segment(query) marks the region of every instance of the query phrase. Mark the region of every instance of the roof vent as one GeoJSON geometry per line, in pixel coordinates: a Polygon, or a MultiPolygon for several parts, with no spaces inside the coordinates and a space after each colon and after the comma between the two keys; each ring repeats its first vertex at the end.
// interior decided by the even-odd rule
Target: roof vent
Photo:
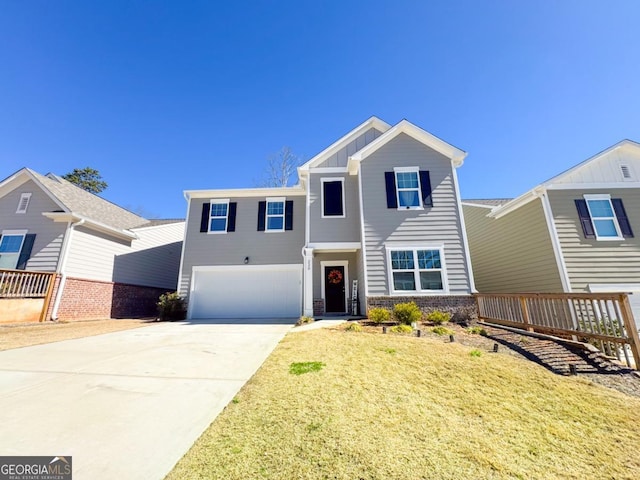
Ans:
{"type": "Polygon", "coordinates": [[[620,165],[620,169],[624,180],[628,180],[632,179],[632,176],[631,171],[629,165],[628,165],[622,164],[624,165],[620,165]]]}

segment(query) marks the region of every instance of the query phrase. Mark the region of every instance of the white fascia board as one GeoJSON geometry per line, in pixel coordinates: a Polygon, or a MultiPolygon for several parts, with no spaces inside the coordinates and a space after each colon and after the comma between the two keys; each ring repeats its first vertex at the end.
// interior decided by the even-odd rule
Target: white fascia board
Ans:
{"type": "Polygon", "coordinates": [[[581,190],[579,191],[594,189],[605,189],[609,190],[616,189],[626,189],[631,188],[640,189],[640,182],[616,182],[612,183],[582,183],[560,184],[551,184],[544,186],[548,190],[581,190]]]}
{"type": "Polygon", "coordinates": [[[316,242],[308,244],[308,248],[312,248],[314,251],[323,252],[321,251],[346,252],[351,252],[356,251],[361,248],[361,242],[316,242]]]}
{"type": "Polygon", "coordinates": [[[373,116],[351,131],[332,144],[324,150],[312,158],[298,169],[299,172],[306,172],[310,169],[321,163],[334,154],[343,148],[363,133],[372,128],[374,128],[384,133],[390,129],[391,125],[374,116],[373,116]]]}
{"type": "Polygon", "coordinates": [[[484,208],[492,210],[492,209],[496,208],[495,204],[494,206],[482,204],[478,204],[470,202],[461,201],[461,205],[466,206],[482,208],[484,208]]]}
{"type": "Polygon", "coordinates": [[[510,201],[501,206],[495,208],[486,216],[493,218],[499,218],[515,210],[540,197],[546,191],[544,187],[538,186],[533,189],[510,201]]]}
{"type": "Polygon", "coordinates": [[[243,189],[209,190],[188,190],[184,191],[184,195],[187,200],[191,198],[238,198],[288,196],[301,196],[306,195],[305,189],[298,186],[294,187],[271,187],[265,188],[243,189]]]}
{"type": "Polygon", "coordinates": [[[33,171],[25,167],[8,177],[0,183],[0,199],[6,195],[31,179],[63,212],[69,212],[69,209],[56,197],[41,183],[33,171]]]}
{"type": "Polygon", "coordinates": [[[94,221],[85,217],[68,212],[42,212],[42,215],[56,222],[69,222],[74,223],[82,221],[82,225],[90,229],[107,233],[113,236],[129,240],[137,239],[139,238],[136,234],[129,230],[118,229],[99,222],[94,221]]]}
{"type": "Polygon", "coordinates": [[[403,120],[372,142],[351,156],[348,161],[348,169],[351,174],[355,174],[357,170],[356,165],[400,134],[404,133],[445,156],[451,159],[453,167],[457,168],[462,165],[467,153],[446,142],[406,120],[403,120]]]}

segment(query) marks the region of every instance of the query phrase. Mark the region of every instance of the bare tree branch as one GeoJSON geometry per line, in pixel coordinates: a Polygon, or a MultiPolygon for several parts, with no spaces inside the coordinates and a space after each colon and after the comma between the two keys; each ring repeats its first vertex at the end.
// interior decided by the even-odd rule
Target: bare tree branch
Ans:
{"type": "Polygon", "coordinates": [[[268,164],[263,175],[263,179],[258,182],[258,186],[265,187],[283,187],[290,186],[297,181],[297,167],[302,164],[302,159],[291,151],[291,147],[285,146],[278,152],[270,156],[268,160],[268,164]]]}

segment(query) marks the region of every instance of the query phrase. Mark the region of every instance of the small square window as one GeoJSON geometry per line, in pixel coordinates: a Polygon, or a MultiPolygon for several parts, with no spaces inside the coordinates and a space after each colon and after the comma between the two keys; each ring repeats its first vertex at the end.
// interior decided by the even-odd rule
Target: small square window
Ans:
{"type": "Polygon", "coordinates": [[[226,233],[227,230],[228,220],[229,203],[227,199],[226,201],[211,201],[209,231],[211,233],[226,233]]]}

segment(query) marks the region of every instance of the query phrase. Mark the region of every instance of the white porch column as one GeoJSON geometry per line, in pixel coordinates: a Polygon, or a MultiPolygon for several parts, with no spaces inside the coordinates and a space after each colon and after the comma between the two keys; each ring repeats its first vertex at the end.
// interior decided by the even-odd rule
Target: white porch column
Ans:
{"type": "Polygon", "coordinates": [[[313,248],[308,248],[304,247],[302,251],[304,261],[303,286],[304,284],[303,293],[303,315],[306,316],[313,317],[313,248]]]}

